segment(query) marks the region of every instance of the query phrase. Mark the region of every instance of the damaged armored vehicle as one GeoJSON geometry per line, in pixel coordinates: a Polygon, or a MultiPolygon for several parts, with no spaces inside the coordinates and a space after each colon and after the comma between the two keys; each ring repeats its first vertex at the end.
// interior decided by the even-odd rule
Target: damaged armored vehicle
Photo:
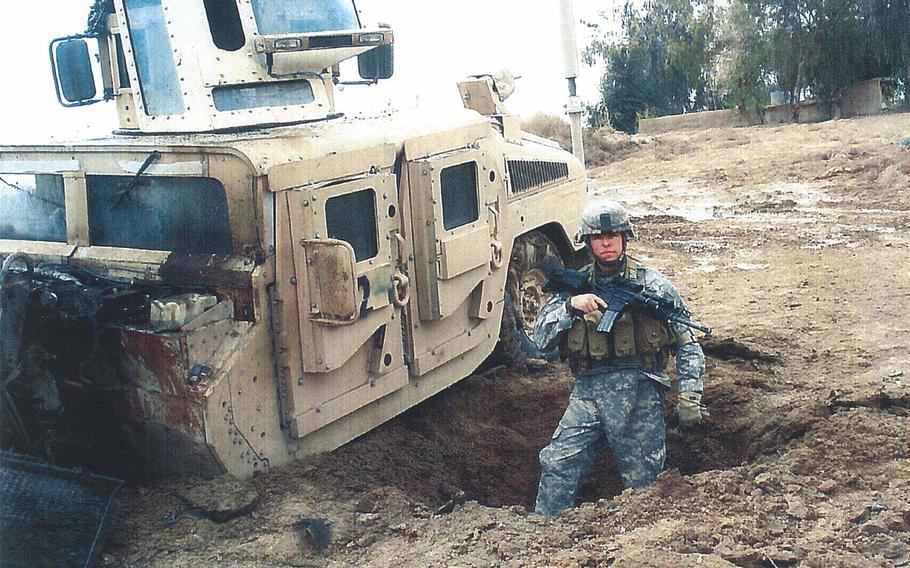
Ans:
{"type": "Polygon", "coordinates": [[[106,101],[117,110],[120,129],[100,139],[0,147],[0,365],[4,449],[107,470],[126,463],[153,474],[231,474],[243,477],[346,443],[470,374],[499,346],[512,359],[532,355],[526,332],[541,304],[543,274],[533,267],[547,256],[570,256],[585,189],[583,164],[555,144],[526,133],[502,102],[512,87],[504,77],[474,76],[457,85],[465,105],[448,115],[392,112],[375,118],[351,117],[335,107],[333,91],[341,81],[340,62],[356,58],[360,84],[389,79],[393,73],[393,29],[364,26],[351,0],[99,0],[91,8],[87,33],[53,40],[50,47],[58,98],[67,107],[106,101]]]}

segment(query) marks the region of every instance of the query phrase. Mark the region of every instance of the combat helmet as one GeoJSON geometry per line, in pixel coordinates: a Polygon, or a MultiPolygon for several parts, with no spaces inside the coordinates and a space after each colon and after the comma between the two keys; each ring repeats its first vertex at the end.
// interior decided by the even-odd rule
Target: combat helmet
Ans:
{"type": "Polygon", "coordinates": [[[634,238],[635,234],[629,213],[616,201],[603,199],[591,202],[586,206],[581,215],[581,224],[576,236],[576,242],[585,242],[587,236],[605,233],[625,233],[628,238],[634,238]]]}

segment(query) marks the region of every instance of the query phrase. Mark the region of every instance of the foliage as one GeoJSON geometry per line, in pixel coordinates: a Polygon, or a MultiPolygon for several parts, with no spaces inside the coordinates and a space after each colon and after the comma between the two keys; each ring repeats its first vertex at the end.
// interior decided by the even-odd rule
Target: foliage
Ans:
{"type": "MultiPolygon", "coordinates": [[[[583,128],[583,142],[585,150],[585,160],[587,168],[601,166],[623,158],[633,151],[639,145],[624,133],[618,133],[607,127],[601,128],[583,128]]],[[[563,149],[571,151],[572,147],[570,128],[569,124],[560,117],[541,113],[537,113],[522,121],[522,130],[558,142],[563,149]]]]}
{"type": "Polygon", "coordinates": [[[590,63],[602,59],[607,67],[601,82],[601,101],[587,109],[592,126],[608,122],[615,128],[633,133],[639,118],[733,106],[744,113],[753,108],[760,114],[771,90],[782,90],[792,104],[811,96],[826,102],[835,102],[844,86],[872,78],[883,77],[895,79],[897,91],[906,93],[910,72],[910,0],[731,0],[727,8],[716,9],[711,0],[647,0],[640,10],[628,2],[622,13],[623,38],[615,43],[599,37],[586,49],[585,60],[590,63]]]}
{"type": "Polygon", "coordinates": [[[877,77],[888,77],[906,80],[910,56],[910,3],[906,0],[741,0],[764,15],[769,27],[770,67],[777,84],[795,102],[807,94],[812,94],[825,101],[836,100],[839,90],[850,84],[877,77]]]}
{"type": "Polygon", "coordinates": [[[768,102],[770,63],[770,55],[765,35],[766,28],[760,11],[740,0],[733,0],[730,6],[724,14],[720,42],[722,50],[717,69],[719,82],[726,95],[725,100],[727,104],[735,105],[743,116],[750,108],[759,109],[768,102]]]}
{"type": "Polygon", "coordinates": [[[589,64],[603,59],[607,68],[600,85],[603,107],[595,106],[590,116],[595,118],[602,117],[604,108],[609,110],[609,122],[616,129],[634,132],[639,114],[658,116],[711,108],[716,105],[716,95],[709,72],[716,49],[716,32],[715,9],[711,0],[648,0],[640,10],[630,2],[623,8],[622,23],[626,38],[618,44],[612,44],[603,38],[596,39],[585,51],[584,58],[589,64]]]}
{"type": "Polygon", "coordinates": [[[522,130],[550,140],[557,141],[564,150],[572,151],[570,125],[558,116],[542,113],[536,113],[522,120],[522,130]]]}

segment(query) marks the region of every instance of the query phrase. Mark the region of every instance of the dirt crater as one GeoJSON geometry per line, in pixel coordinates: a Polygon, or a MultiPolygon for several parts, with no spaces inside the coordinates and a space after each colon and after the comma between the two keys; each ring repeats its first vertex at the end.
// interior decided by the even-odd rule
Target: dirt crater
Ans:
{"type": "MultiPolygon", "coordinates": [[[[536,454],[548,443],[566,405],[573,383],[566,365],[556,363],[543,370],[496,368],[468,379],[387,424],[331,454],[318,457],[307,470],[328,484],[334,479],[350,479],[355,470],[360,472],[364,490],[373,486],[392,486],[414,501],[435,509],[459,494],[486,506],[497,507],[517,505],[533,509],[540,469],[536,454]]],[[[769,425],[759,420],[742,420],[753,391],[767,390],[767,384],[757,378],[746,386],[741,382],[749,376],[760,377],[780,361],[767,362],[768,351],[734,347],[731,339],[724,347],[740,355],[729,361],[709,358],[709,376],[735,374],[742,380],[733,382],[721,378],[706,397],[712,415],[704,425],[685,431],[669,428],[667,469],[677,469],[684,475],[728,469],[777,450],[780,444],[805,431],[806,423],[769,425]]],[[[612,458],[607,451],[594,467],[578,494],[581,503],[618,495],[624,489],[612,458]]],[[[671,392],[664,404],[668,416],[675,405],[676,397],[671,392]]]]}

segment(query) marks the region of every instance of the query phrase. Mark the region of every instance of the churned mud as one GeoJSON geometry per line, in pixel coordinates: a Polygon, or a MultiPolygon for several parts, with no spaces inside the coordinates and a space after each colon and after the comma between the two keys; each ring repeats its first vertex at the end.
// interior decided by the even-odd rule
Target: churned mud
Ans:
{"type": "Polygon", "coordinates": [[[634,212],[639,235],[632,252],[673,278],[699,319],[716,330],[702,341],[709,358],[705,398],[712,416],[699,430],[669,433],[667,470],[650,489],[624,492],[609,459],[598,465],[582,491],[580,507],[555,520],[530,514],[539,472],[536,457],[563,412],[572,380],[561,363],[534,370],[490,366],[429,401],[333,453],[247,481],[187,479],[128,486],[101,564],[108,567],[497,566],[742,566],[749,567],[910,566],[910,192],[910,113],[806,125],[713,130],[638,138],[620,160],[591,171],[591,193],[620,199],[634,212]]]}

